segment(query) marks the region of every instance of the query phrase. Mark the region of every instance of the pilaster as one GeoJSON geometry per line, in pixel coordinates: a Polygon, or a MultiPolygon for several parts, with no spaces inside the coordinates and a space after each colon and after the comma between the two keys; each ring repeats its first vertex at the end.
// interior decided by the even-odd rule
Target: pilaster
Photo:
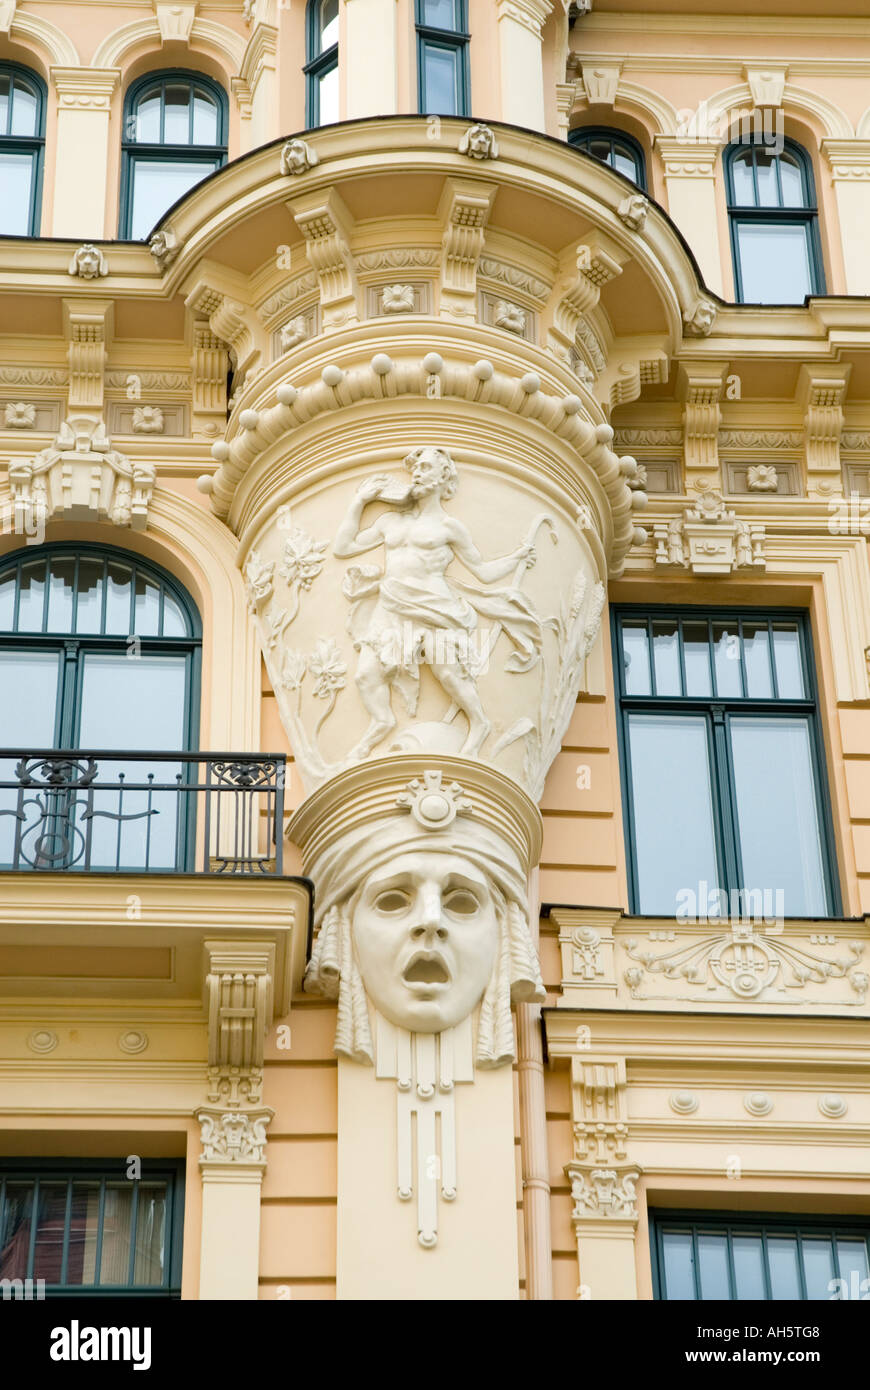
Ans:
{"type": "Polygon", "coordinates": [[[852,295],[870,295],[870,262],[866,253],[867,228],[870,223],[870,139],[826,139],[821,142],[822,151],[829,164],[837,203],[841,242],[846,278],[845,293],[852,295]]]}
{"type": "Polygon", "coordinates": [[[655,137],[655,146],[663,161],[669,213],[691,246],[701,268],[706,285],[720,296],[723,290],[715,190],[715,167],[722,150],[719,141],[681,140],[660,135],[655,137]]]}
{"type": "Polygon", "coordinates": [[[112,99],[120,79],[119,69],[51,68],[51,77],[57,96],[56,167],[51,234],[56,237],[102,238],[106,233],[106,201],[109,160],[109,130],[112,99]]]}

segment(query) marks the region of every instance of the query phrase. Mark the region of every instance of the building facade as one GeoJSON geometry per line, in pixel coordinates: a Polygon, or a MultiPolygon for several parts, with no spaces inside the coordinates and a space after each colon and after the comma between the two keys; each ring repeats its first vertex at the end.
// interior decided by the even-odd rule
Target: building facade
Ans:
{"type": "Polygon", "coordinates": [[[870,114],[866,86],[870,28],[859,0],[676,4],[666,14],[647,0],[177,0],[0,0],[0,1281],[4,1290],[195,1299],[832,1299],[870,1292],[868,929],[870,826],[870,114]]]}

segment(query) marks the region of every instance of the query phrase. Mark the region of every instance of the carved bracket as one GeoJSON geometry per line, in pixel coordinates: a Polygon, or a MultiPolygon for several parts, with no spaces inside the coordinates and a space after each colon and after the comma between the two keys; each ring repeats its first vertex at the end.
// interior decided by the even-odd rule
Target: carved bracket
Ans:
{"type": "Polygon", "coordinates": [[[687,507],[682,515],[669,521],[656,521],[653,525],[653,538],[656,546],[655,561],[657,565],[690,567],[695,574],[727,574],[739,568],[765,569],[765,526],[760,523],[744,521],[728,508],[720,494],[708,489],[700,494],[695,504],[687,507]]]}
{"type": "Polygon", "coordinates": [[[143,461],[131,461],[110,446],[104,423],[81,417],[70,417],[62,426],[53,446],[42,451],[32,460],[13,460],[8,467],[16,530],[32,534],[36,527],[58,517],[69,520],[108,520],[117,525],[142,531],[146,526],[155,477],[154,465],[143,461]]]}

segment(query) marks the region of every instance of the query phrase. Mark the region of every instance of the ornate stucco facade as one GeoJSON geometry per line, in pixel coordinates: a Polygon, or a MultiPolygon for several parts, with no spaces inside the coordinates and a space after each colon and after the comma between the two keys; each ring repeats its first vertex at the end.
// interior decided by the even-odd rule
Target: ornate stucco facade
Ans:
{"type": "MultiPolygon", "coordinates": [[[[19,595],[0,624],[4,721],[0,806],[11,836],[0,848],[0,1161],[17,1181],[123,1161],[175,1165],[175,1257],[165,1288],[187,1299],[649,1299],[666,1293],[654,1246],[661,1213],[802,1214],[836,1223],[870,1219],[867,960],[870,901],[870,270],[866,250],[870,203],[869,24],[856,3],[714,3],[666,14],[644,1],[469,0],[462,114],[417,115],[426,29],[410,0],[338,0],[335,123],[312,118],[312,9],[301,0],[163,4],[0,0],[0,70],[35,74],[44,104],[32,232],[0,239],[0,568],[19,595]],[[812,717],[827,911],[649,910],[639,890],[619,615],[690,611],[805,622],[807,697],[790,717],[812,717]],[[724,151],[759,129],[806,158],[809,293],[789,303],[741,303],[740,232],[724,151]],[[225,159],[132,240],[131,92],[160,72],[198,74],[225,102],[225,159]],[[173,660],[184,648],[188,734],[159,746],[170,787],[156,795],[184,853],[132,863],[119,848],[133,813],[100,787],[105,752],[155,753],[135,661],[173,660]],[[61,649],[78,672],[82,632],[126,642],[128,736],[82,737],[86,675],[61,677],[57,734],[35,734],[21,712],[15,653],[61,649]],[[56,628],[49,567],[42,623],[23,625],[28,566],[77,549],[105,559],[102,620],[56,628]],[[126,560],[165,578],[155,630],[107,626],[113,571],[126,560]],[[622,133],[636,153],[635,180],[581,147],[580,131],[622,133]],[[118,827],[117,852],[97,854],[90,828],[102,814],[118,827]],[[193,616],[170,632],[172,594],[193,616]]],[[[691,768],[674,759],[662,784],[662,815],[690,796],[691,768]]],[[[0,1277],[25,1277],[1,1239],[0,1277]]],[[[775,786],[783,814],[797,793],[775,786]]]]}

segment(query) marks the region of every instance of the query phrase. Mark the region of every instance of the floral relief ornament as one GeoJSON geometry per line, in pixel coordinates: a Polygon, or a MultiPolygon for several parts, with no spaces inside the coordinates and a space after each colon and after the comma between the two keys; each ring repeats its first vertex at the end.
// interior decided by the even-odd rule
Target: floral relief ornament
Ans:
{"type": "Polygon", "coordinates": [[[320,574],[323,568],[328,541],[316,541],[304,528],[296,527],[291,530],[284,546],[283,559],[278,572],[287,582],[293,598],[293,608],[287,622],[292,621],[298,611],[300,590],[309,591],[314,581],[320,574]]]}
{"type": "Polygon", "coordinates": [[[258,609],[271,595],[273,590],[274,562],[267,562],[263,560],[258,551],[252,549],[244,567],[244,572],[249,603],[252,612],[256,613],[258,609]]]}
{"type": "Polygon", "coordinates": [[[385,314],[394,313],[413,312],[415,305],[414,285],[406,284],[385,285],[381,295],[381,304],[382,310],[385,314]]]}
{"type": "Polygon", "coordinates": [[[778,475],[774,466],[765,464],[749,465],[747,473],[747,483],[750,490],[761,492],[776,492],[778,484],[778,475]]]}
{"type": "Polygon", "coordinates": [[[308,337],[308,323],[305,315],[298,315],[292,319],[280,329],[280,346],[282,352],[286,352],[303,341],[308,337]]]}
{"type": "Polygon", "coordinates": [[[509,301],[503,300],[498,300],[495,306],[494,321],[495,326],[519,335],[525,334],[527,323],[527,315],[521,307],[509,301]]]}
{"type": "Polygon", "coordinates": [[[132,427],[134,433],[162,433],[164,429],[164,416],[161,407],[149,405],[135,407],[133,412],[132,427]]]}
{"type": "Polygon", "coordinates": [[[7,428],[24,429],[34,428],[36,417],[36,408],[34,404],[19,402],[5,404],[4,415],[5,424],[7,428]]]}

